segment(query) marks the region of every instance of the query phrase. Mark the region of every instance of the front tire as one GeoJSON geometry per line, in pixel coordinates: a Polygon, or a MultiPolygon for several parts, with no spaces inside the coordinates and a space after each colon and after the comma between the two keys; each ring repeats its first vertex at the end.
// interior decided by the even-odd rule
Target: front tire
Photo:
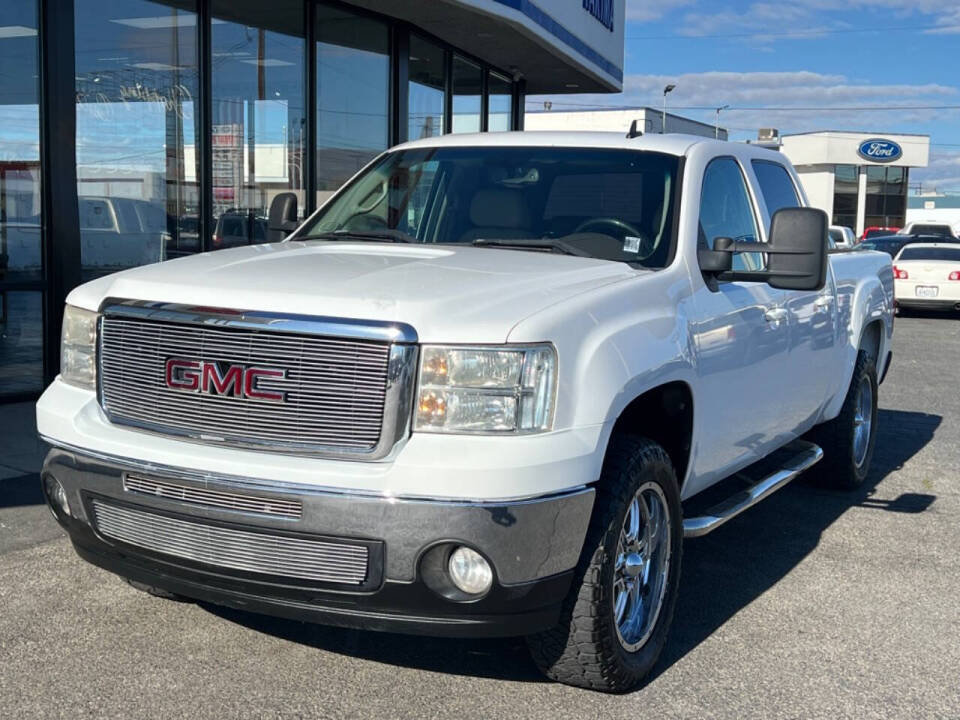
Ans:
{"type": "Polygon", "coordinates": [[[625,436],[613,436],[597,488],[595,508],[573,584],[563,606],[559,626],[526,639],[534,660],[546,676],[566,684],[608,692],[626,692],[636,687],[652,669],[666,643],[676,601],[682,553],[682,518],[678,485],[673,465],[662,447],[647,439],[625,436]]]}

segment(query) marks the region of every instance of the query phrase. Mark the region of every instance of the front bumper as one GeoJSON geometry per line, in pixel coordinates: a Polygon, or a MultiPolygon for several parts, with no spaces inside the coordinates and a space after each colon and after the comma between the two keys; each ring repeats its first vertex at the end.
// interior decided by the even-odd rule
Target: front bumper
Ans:
{"type": "Polygon", "coordinates": [[[54,511],[82,558],[119,575],[192,598],[241,609],[314,622],[367,629],[450,636],[499,636],[526,634],[554,626],[580,553],[593,505],[594,490],[587,488],[533,500],[498,503],[481,503],[408,500],[336,493],[264,483],[251,486],[247,480],[198,473],[171,467],[145,467],[117,458],[95,457],[63,449],[53,449],[48,456],[42,473],[53,476],[65,489],[72,515],[54,511]],[[156,548],[133,545],[103,533],[92,510],[93,499],[197,525],[308,539],[333,539],[365,544],[371,548],[366,581],[354,588],[239,570],[192,560],[156,548]],[[265,500],[294,501],[303,508],[299,518],[277,517],[187,502],[181,498],[137,494],[125,489],[124,477],[134,473],[200,491],[254,495],[265,500]],[[437,590],[436,567],[425,560],[454,545],[468,545],[488,558],[494,571],[494,587],[477,600],[437,590]]]}

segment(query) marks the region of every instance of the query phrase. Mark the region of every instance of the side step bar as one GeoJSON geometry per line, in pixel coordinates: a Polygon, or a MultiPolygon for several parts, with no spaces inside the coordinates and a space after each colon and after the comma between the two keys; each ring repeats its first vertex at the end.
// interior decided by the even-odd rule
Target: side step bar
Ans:
{"type": "Polygon", "coordinates": [[[797,440],[786,446],[782,451],[790,451],[790,455],[779,469],[710,508],[701,515],[683,519],[684,538],[700,537],[711,532],[773,493],[821,460],[823,452],[819,446],[805,441],[797,440]]]}

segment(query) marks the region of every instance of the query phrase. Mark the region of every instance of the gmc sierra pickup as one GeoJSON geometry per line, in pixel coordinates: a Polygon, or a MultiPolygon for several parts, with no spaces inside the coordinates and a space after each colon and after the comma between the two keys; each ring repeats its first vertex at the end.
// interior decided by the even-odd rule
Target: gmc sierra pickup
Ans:
{"type": "MultiPolygon", "coordinates": [[[[889,255],[875,252],[827,253],[827,216],[808,207],[796,173],[781,154],[752,146],[677,135],[627,138],[607,133],[494,133],[451,136],[402,144],[374,160],[282,242],[219,251],[133,269],[89,282],[70,293],[63,326],[61,372],[37,404],[39,431],[52,447],[42,474],[47,501],[81,556],[155,595],[188,597],[264,613],[356,628],[454,636],[525,635],[537,664],[554,680],[607,691],[626,691],[644,679],[666,642],[676,600],[684,538],[705,535],[818,462],[818,478],[839,488],[857,487],[868,473],[876,430],[878,385],[891,361],[893,277],[889,255]]],[[[270,232],[294,229],[296,199],[282,195],[271,210],[270,232]]]]}

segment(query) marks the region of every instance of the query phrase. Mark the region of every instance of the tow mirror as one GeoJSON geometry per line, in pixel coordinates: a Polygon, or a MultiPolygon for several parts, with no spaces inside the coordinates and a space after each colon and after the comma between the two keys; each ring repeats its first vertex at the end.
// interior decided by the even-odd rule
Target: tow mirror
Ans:
{"type": "Polygon", "coordinates": [[[297,219],[298,203],[296,194],[291,192],[283,192],[275,196],[270,204],[268,223],[268,242],[279,242],[296,229],[298,225],[297,219]]]}
{"type": "Polygon", "coordinates": [[[698,251],[699,264],[704,274],[722,281],[751,281],[766,282],[775,288],[797,290],[821,290],[826,282],[828,223],[827,214],[820,209],[792,207],[779,210],[773,215],[768,243],[735,242],[727,238],[715,238],[713,250],[703,249],[698,251]],[[764,252],[768,257],[766,271],[732,271],[732,254],[737,253],[753,253],[764,252]]]}

